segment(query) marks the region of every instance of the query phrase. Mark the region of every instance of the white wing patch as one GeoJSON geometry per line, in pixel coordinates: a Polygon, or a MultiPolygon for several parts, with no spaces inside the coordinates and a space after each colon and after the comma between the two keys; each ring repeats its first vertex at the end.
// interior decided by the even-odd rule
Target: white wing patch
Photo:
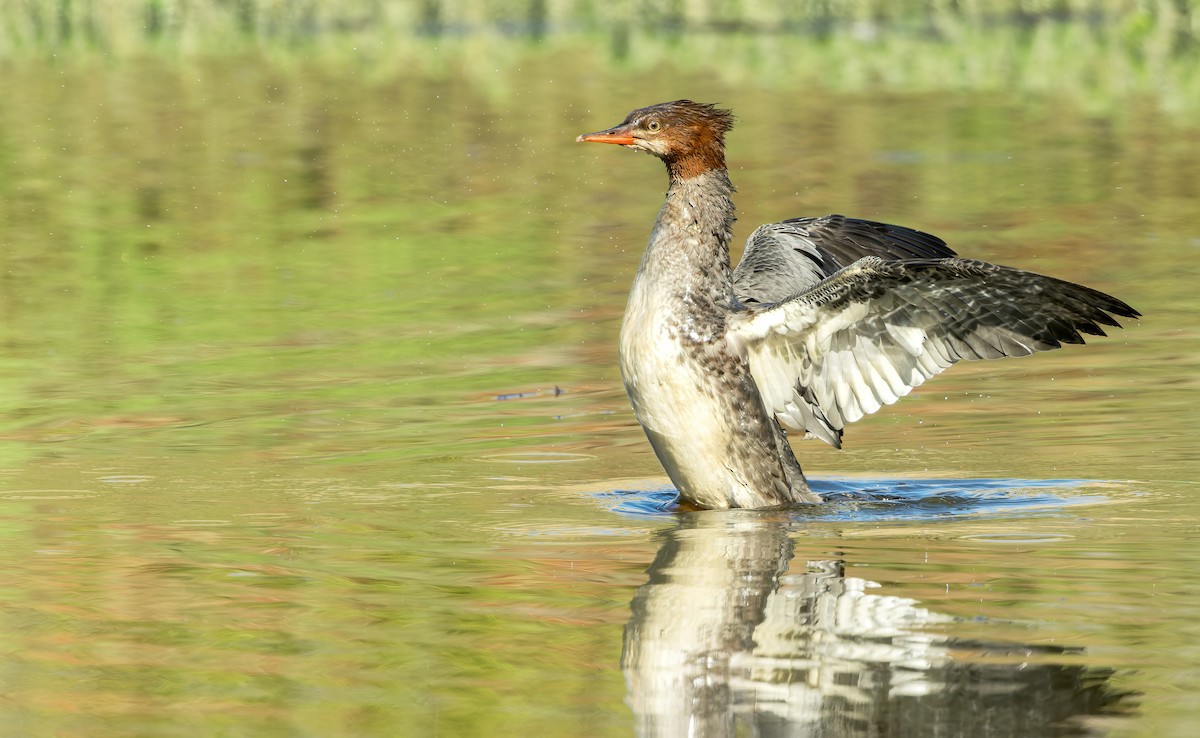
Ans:
{"type": "Polygon", "coordinates": [[[904,349],[910,356],[918,356],[924,351],[923,346],[927,336],[924,329],[914,326],[902,326],[889,323],[885,323],[885,328],[889,337],[898,345],[904,349]]]}

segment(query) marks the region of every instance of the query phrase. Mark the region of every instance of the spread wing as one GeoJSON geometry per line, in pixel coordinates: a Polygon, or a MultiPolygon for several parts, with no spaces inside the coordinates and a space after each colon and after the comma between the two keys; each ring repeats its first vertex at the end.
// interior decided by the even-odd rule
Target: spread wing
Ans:
{"type": "Polygon", "coordinates": [[[1026,355],[1056,348],[1066,343],[1084,343],[1081,334],[1105,335],[1100,325],[1120,326],[1112,316],[1138,317],[1138,312],[1118,299],[1085,287],[1030,272],[959,258],[887,261],[867,256],[812,287],[773,306],[739,313],[730,324],[730,336],[746,345],[752,374],[768,409],[784,424],[839,447],[844,426],[891,403],[958,361],[1026,355]]]}
{"type": "Polygon", "coordinates": [[[930,234],[900,226],[850,218],[840,215],[827,215],[819,218],[798,218],[761,226],[753,232],[747,241],[743,256],[733,275],[735,296],[743,303],[749,305],[774,303],[801,292],[865,256],[876,256],[886,259],[945,258],[956,254],[940,239],[930,234]]]}

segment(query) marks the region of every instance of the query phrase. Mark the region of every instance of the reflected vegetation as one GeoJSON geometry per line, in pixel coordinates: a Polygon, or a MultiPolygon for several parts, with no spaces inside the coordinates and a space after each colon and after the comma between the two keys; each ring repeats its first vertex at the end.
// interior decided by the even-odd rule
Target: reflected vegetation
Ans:
{"type": "Polygon", "coordinates": [[[1080,665],[1084,649],[968,640],[941,635],[937,627],[954,619],[925,609],[917,600],[887,594],[878,583],[847,574],[844,559],[793,561],[796,518],[783,513],[736,511],[729,514],[683,513],[677,526],[660,534],[662,545],[632,603],[621,659],[640,736],[812,736],[846,737],[932,735],[1025,738],[1071,734],[1099,735],[1085,718],[1129,710],[1129,696],[1109,684],[1112,670],[1080,665]]]}

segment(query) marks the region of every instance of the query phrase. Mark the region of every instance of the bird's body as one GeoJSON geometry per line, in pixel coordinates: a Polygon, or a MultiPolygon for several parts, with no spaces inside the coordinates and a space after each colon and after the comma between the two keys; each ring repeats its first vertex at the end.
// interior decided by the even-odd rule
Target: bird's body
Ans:
{"type": "Polygon", "coordinates": [[[636,275],[621,328],[619,357],[623,380],[635,412],[664,468],[679,488],[689,490],[688,501],[702,507],[760,507],[784,501],[815,501],[779,427],[766,413],[743,348],[727,329],[734,312],[728,249],[713,249],[712,242],[729,243],[732,221],[732,187],[724,170],[712,170],[680,182],[670,190],[636,275]]]}
{"type": "Polygon", "coordinates": [[[1079,331],[1104,335],[1097,324],[1118,325],[1108,313],[1133,317],[1137,311],[1104,293],[1032,273],[958,258],[939,238],[911,229],[836,216],[789,220],[756,229],[736,270],[730,268],[729,249],[734,219],[733,190],[725,165],[723,136],[733,122],[727,112],[686,100],[637,109],[615,128],[578,137],[580,141],[611,142],[655,154],[666,163],[671,184],[633,283],[620,334],[620,369],[635,415],[684,502],[704,508],[757,507],[820,500],[808,487],[782,425],[839,446],[844,425],[891,403],[957,360],[1022,355],[1082,341],[1079,331]]]}

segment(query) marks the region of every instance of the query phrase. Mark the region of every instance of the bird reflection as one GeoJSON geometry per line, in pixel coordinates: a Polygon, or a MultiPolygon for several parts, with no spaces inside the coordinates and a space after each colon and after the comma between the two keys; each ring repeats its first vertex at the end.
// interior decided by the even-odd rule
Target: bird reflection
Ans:
{"type": "Polygon", "coordinates": [[[1089,724],[1079,718],[1100,713],[1121,698],[1108,684],[1112,671],[1044,661],[1079,651],[1030,645],[971,642],[935,636],[924,626],[953,620],[922,608],[915,600],[876,593],[877,584],[845,574],[841,560],[812,561],[802,573],[788,572],[793,549],[787,516],[769,512],[735,511],[683,514],[678,526],[664,534],[665,540],[632,602],[632,616],[625,632],[622,663],[640,736],[882,737],[907,736],[1030,737],[1089,734],[1089,724]]]}

